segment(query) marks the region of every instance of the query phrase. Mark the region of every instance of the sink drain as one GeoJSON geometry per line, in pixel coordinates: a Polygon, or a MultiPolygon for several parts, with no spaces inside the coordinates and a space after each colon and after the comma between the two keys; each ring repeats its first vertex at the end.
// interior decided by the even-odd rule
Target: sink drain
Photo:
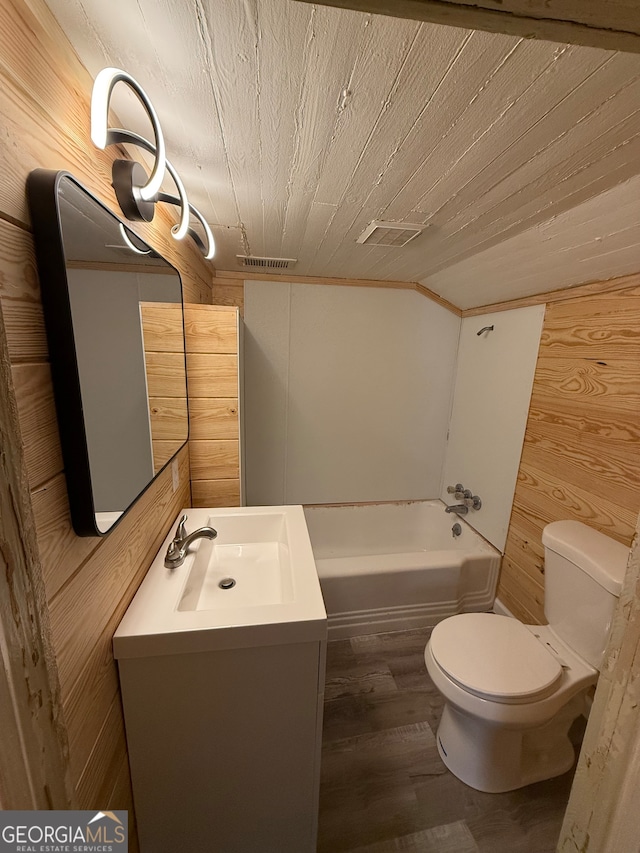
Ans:
{"type": "Polygon", "coordinates": [[[220,581],[218,587],[225,590],[233,588],[236,584],[236,579],[230,578],[225,578],[220,581]]]}

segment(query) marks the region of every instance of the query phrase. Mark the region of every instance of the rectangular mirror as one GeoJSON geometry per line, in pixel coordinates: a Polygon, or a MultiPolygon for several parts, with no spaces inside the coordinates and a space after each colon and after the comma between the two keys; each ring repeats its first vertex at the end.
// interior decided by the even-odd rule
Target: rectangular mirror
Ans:
{"type": "Polygon", "coordinates": [[[37,169],[30,174],[27,185],[50,356],[54,390],[73,526],[78,535],[100,535],[109,531],[188,439],[188,419],[182,288],[179,272],[147,245],[68,173],[37,169]]]}

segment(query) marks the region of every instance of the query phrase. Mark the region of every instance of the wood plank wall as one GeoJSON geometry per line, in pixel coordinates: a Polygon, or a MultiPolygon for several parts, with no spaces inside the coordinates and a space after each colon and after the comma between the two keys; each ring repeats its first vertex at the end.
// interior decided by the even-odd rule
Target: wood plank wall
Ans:
{"type": "MultiPolygon", "coordinates": [[[[0,298],[22,441],[21,452],[28,480],[26,496],[35,518],[41,574],[48,608],[43,617],[47,642],[59,680],[70,774],[79,808],[133,809],[117,675],[111,651],[111,636],[180,508],[190,504],[188,449],[179,453],[179,488],[173,491],[171,469],[165,470],[116,529],[105,538],[76,538],[71,527],[53,397],[25,189],[27,174],[36,167],[69,170],[114,211],[119,210],[110,183],[113,152],[98,152],[89,140],[89,107],[92,82],[42,0],[3,0],[0,33],[0,119],[3,129],[0,140],[0,298]]],[[[136,230],[181,271],[186,301],[210,303],[213,270],[189,238],[179,245],[169,235],[174,213],[159,209],[154,222],[136,230]]],[[[66,803],[51,802],[52,807],[65,808],[66,803]]]]}
{"type": "Polygon", "coordinates": [[[238,363],[239,355],[238,311],[236,307],[199,305],[185,308],[185,323],[190,419],[190,442],[192,499],[194,507],[240,506],[240,473],[239,386],[238,363]]]}
{"type": "Polygon", "coordinates": [[[149,400],[154,471],[158,472],[184,443],[188,435],[187,389],[185,375],[185,340],[183,334],[176,334],[175,329],[182,329],[182,306],[171,303],[141,303],[140,308],[145,358],[145,367],[149,400]]]}
{"type": "Polygon", "coordinates": [[[575,518],[630,546],[640,508],[640,275],[625,277],[617,290],[604,289],[601,293],[563,299],[547,305],[516,491],[498,590],[499,597],[516,616],[530,623],[545,622],[543,607],[544,564],[541,537],[543,526],[554,520],[575,518]]]}
{"type": "Polygon", "coordinates": [[[212,300],[215,305],[221,305],[233,307],[237,307],[239,311],[240,317],[244,317],[244,280],[216,276],[213,281],[213,298],[212,300]]]}

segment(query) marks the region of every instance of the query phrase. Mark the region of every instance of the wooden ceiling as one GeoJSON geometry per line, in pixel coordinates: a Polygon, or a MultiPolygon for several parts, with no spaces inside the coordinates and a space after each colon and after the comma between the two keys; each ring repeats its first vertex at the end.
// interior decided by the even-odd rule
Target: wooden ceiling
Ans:
{"type": "MultiPolygon", "coordinates": [[[[168,155],[186,185],[191,199],[211,222],[218,246],[217,269],[239,270],[236,254],[298,258],[289,274],[419,281],[463,309],[594,280],[592,257],[598,257],[597,276],[603,279],[640,269],[640,200],[633,202],[640,172],[640,55],[537,40],[283,0],[137,0],[47,0],[85,65],[93,75],[107,64],[130,72],[152,97],[167,139],[168,155]],[[360,245],[354,241],[373,219],[428,224],[425,232],[403,248],[360,245]]],[[[138,104],[121,85],[114,92],[115,109],[127,127],[149,135],[138,104]]]]}

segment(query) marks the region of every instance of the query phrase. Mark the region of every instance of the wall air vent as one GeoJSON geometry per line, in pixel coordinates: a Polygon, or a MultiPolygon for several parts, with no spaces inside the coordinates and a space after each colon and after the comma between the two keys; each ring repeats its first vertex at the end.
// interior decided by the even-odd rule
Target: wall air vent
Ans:
{"type": "Polygon", "coordinates": [[[237,259],[241,266],[250,268],[271,269],[288,269],[297,263],[297,259],[287,258],[259,257],[257,256],[237,255],[237,259]]]}
{"type": "Polygon", "coordinates": [[[374,219],[357,239],[356,242],[361,244],[398,247],[403,247],[416,237],[420,235],[427,226],[423,224],[417,224],[401,222],[388,222],[374,219]]]}

